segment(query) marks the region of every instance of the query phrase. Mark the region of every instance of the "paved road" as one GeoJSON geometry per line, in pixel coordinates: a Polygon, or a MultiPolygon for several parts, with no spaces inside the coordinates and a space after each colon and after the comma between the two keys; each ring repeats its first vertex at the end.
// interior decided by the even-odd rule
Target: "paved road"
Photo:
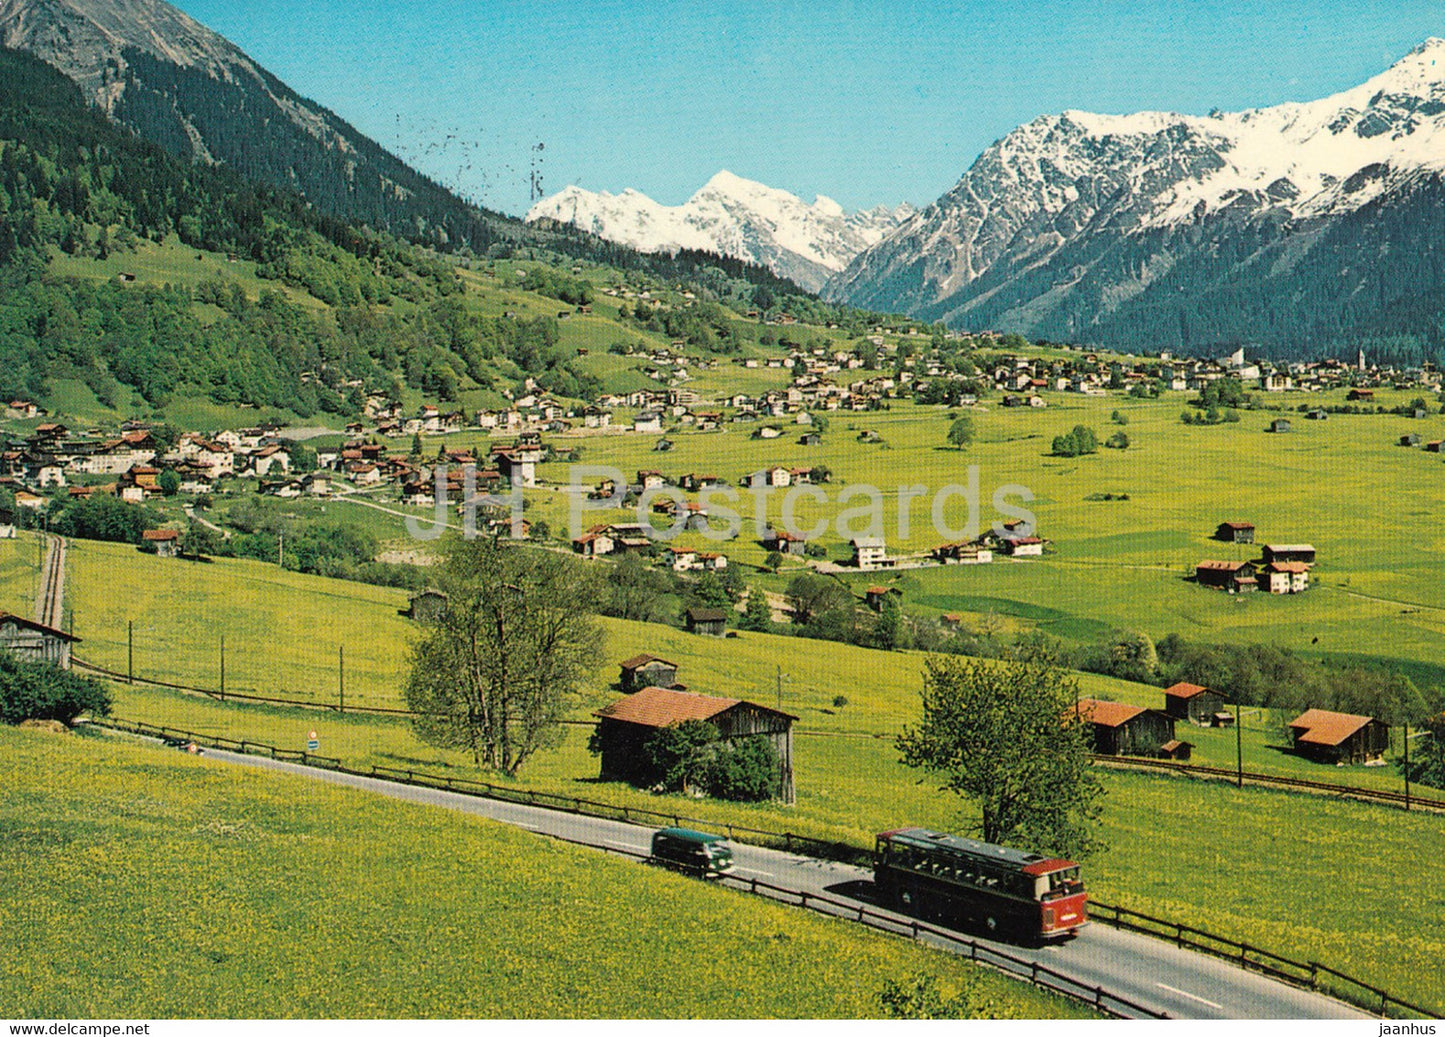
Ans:
{"type": "MultiPolygon", "coordinates": [[[[1096,923],[1069,942],[1035,949],[979,940],[1019,958],[1035,960],[1090,987],[1096,986],[1176,1018],[1214,1019],[1317,1018],[1327,1019],[1370,1018],[1365,1013],[1335,1000],[1268,979],[1215,958],[1180,949],[1169,943],[1096,923]]],[[[477,814],[533,831],[605,848],[648,853],[652,828],[344,774],[212,749],[206,756],[229,763],[278,771],[385,795],[402,800],[477,814]]],[[[828,896],[873,908],[871,872],[862,868],[744,844],[735,844],[735,875],[828,896]]]]}

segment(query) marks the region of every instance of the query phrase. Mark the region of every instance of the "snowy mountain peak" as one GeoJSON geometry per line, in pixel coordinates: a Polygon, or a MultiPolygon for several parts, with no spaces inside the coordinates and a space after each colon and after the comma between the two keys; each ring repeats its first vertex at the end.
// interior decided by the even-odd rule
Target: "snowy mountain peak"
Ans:
{"type": "Polygon", "coordinates": [[[758,263],[812,291],[818,290],[830,275],[843,269],[856,254],[878,241],[914,211],[908,207],[875,209],[849,214],[835,200],[819,194],[811,205],[788,192],[721,170],[681,206],[664,206],[631,187],[615,195],[571,186],[533,206],[526,218],[529,222],[545,218],[572,224],[607,239],[644,251],[699,249],[758,263]]]}
{"type": "MultiPolygon", "coordinates": [[[[1033,119],[986,148],[948,193],[858,257],[824,289],[827,297],[877,309],[901,309],[923,318],[1026,329],[1059,336],[1082,335],[1136,304],[1161,314],[1192,298],[1212,277],[1255,284],[1312,265],[1305,258],[1325,228],[1349,224],[1355,242],[1380,233],[1392,208],[1417,204],[1445,181],[1445,40],[1431,38],[1366,82],[1318,100],[1202,115],[1149,111],[1118,115],[1070,110],[1033,119]],[[1216,272],[1213,262],[1256,255],[1267,242],[1294,243],[1245,278],[1227,264],[1216,272]]],[[[1356,290],[1376,275],[1352,271],[1338,280],[1356,290]]],[[[1188,313],[1175,323],[1186,327],[1202,321],[1188,313]]],[[[1258,329],[1230,331],[1248,337],[1258,329]]]]}

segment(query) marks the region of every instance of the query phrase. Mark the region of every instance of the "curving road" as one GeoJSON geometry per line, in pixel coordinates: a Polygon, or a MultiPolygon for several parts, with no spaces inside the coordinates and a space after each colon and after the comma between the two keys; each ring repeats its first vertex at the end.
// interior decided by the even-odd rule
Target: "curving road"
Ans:
{"type": "MultiPolygon", "coordinates": [[[[1018,958],[1037,961],[1089,987],[1101,986],[1112,993],[1177,1019],[1369,1019],[1370,1015],[1326,996],[1284,984],[1212,957],[1181,949],[1167,942],[1095,923],[1069,942],[1032,949],[978,939],[1018,958]]],[[[205,755],[227,763],[277,771],[390,796],[397,799],[476,814],[542,834],[609,849],[647,854],[653,828],[402,784],[210,749],[205,755]]],[[[872,900],[871,872],[863,868],[735,842],[734,847],[735,875],[819,894],[880,910],[872,900]]]]}

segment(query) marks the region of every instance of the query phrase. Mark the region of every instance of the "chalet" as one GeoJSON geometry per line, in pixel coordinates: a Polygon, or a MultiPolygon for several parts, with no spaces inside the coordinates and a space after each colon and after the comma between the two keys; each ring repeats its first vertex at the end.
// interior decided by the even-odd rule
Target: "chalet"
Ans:
{"type": "Polygon", "coordinates": [[[783,530],[770,528],[764,532],[762,540],[763,546],[770,551],[774,551],[784,555],[803,555],[807,541],[805,537],[783,530]]]}
{"type": "Polygon", "coordinates": [[[1037,557],[1042,556],[1046,541],[1042,538],[1034,536],[1024,537],[1006,537],[1001,539],[1001,547],[1005,554],[1014,557],[1037,557]]]}
{"type": "Polygon", "coordinates": [[[867,588],[864,594],[864,601],[869,608],[876,612],[881,612],[884,601],[891,595],[901,598],[903,593],[900,589],[874,585],[867,588]]]}
{"type": "Polygon", "coordinates": [[[291,465],[290,456],[284,448],[278,445],[272,445],[258,449],[247,456],[246,468],[249,473],[259,477],[271,476],[276,472],[289,473],[291,465]]]}
{"type": "Polygon", "coordinates": [[[1177,720],[1185,720],[1200,726],[1214,726],[1213,715],[1221,711],[1225,703],[1225,695],[1207,687],[1185,682],[1179,682],[1165,689],[1165,712],[1177,720]]]}
{"type": "Polygon", "coordinates": [[[720,571],[728,567],[728,559],[726,555],[714,552],[697,552],[697,566],[706,571],[720,571]]]}
{"type": "Polygon", "coordinates": [[[1319,762],[1339,764],[1360,763],[1381,759],[1389,746],[1389,727],[1382,721],[1371,717],[1333,712],[1319,709],[1310,709],[1289,723],[1294,751],[1319,762]]]}
{"type": "Polygon", "coordinates": [[[8,651],[22,662],[47,662],[69,670],[71,661],[71,646],[81,640],[64,631],[5,612],[0,612],[0,649],[8,651]]]}
{"type": "Polygon", "coordinates": [[[1427,452],[1440,453],[1442,452],[1442,447],[1445,447],[1445,441],[1436,440],[1425,443],[1425,449],[1427,452]]]}
{"type": "Polygon", "coordinates": [[[798,444],[811,447],[821,445],[822,440],[821,434],[814,432],[808,432],[799,437],[798,444]]]}
{"type": "Polygon", "coordinates": [[[689,721],[703,721],[714,727],[723,743],[761,735],[769,739],[779,760],[778,795],[786,804],[794,801],[792,762],[792,724],[798,717],[743,700],[702,695],[657,687],[646,687],[593,713],[598,719],[596,738],[601,758],[601,777],[647,784],[652,778],[646,746],[657,730],[689,721]]]}
{"type": "Polygon", "coordinates": [[[586,557],[595,557],[609,555],[617,551],[617,542],[606,530],[605,526],[596,528],[572,540],[573,551],[586,557]]]}
{"type": "Polygon", "coordinates": [[[513,487],[532,488],[536,486],[536,465],[542,461],[543,452],[539,439],[523,436],[512,447],[494,446],[488,460],[513,487]]]}
{"type": "Polygon", "coordinates": [[[693,549],[667,547],[662,554],[662,563],[677,572],[686,572],[700,567],[698,560],[698,552],[693,549]]]}
{"type": "Polygon", "coordinates": [[[447,594],[439,590],[428,588],[410,596],[408,609],[403,614],[417,622],[431,622],[441,618],[446,611],[449,599],[447,594]]]}
{"type": "Polygon", "coordinates": [[[663,438],[656,441],[651,449],[655,452],[669,452],[673,450],[675,445],[673,441],[667,438],[663,438]]]}
{"type": "Polygon", "coordinates": [[[624,693],[633,694],[647,687],[656,687],[680,691],[686,689],[676,681],[678,667],[677,663],[649,654],[640,654],[623,661],[620,665],[619,686],[624,693]]]}
{"type": "Polygon", "coordinates": [[[854,537],[851,542],[853,552],[852,563],[862,571],[891,565],[886,553],[886,543],[883,537],[854,537]]]}
{"type": "Polygon", "coordinates": [[[1347,395],[1346,399],[1351,402],[1364,401],[1373,401],[1374,397],[1374,393],[1372,389],[1351,389],[1347,395]]]}
{"type": "Polygon", "coordinates": [[[724,637],[726,632],[726,614],[722,609],[689,607],[686,611],[685,616],[687,632],[707,636],[724,637]]]}
{"type": "Polygon", "coordinates": [[[666,479],[660,471],[638,470],[636,477],[636,484],[644,491],[660,488],[666,484],[666,479]]]}
{"type": "Polygon", "coordinates": [[[1412,432],[1400,436],[1398,440],[1398,445],[1405,447],[1412,447],[1420,445],[1421,441],[1421,436],[1417,433],[1412,432]]]}
{"type": "Polygon", "coordinates": [[[306,495],[316,497],[324,497],[329,496],[331,489],[330,476],[326,473],[317,471],[308,473],[300,480],[302,490],[306,495]]]}
{"type": "Polygon", "coordinates": [[[689,473],[679,478],[679,486],[687,492],[696,492],[709,487],[722,485],[716,475],[689,473]]]}
{"type": "Polygon", "coordinates": [[[1092,751],[1101,755],[1157,756],[1164,745],[1174,740],[1175,719],[1164,712],[1120,703],[1081,698],[1074,708],[1079,718],[1091,726],[1092,751]]]}
{"type": "Polygon", "coordinates": [[[1325,410],[1316,408],[1306,412],[1305,416],[1307,420],[1323,421],[1328,419],[1328,414],[1325,410]]]}
{"type": "Polygon", "coordinates": [[[175,557],[178,551],[180,536],[179,531],[172,529],[144,530],[142,545],[144,549],[153,550],[156,555],[163,558],[175,557]]]}
{"type": "Polygon", "coordinates": [[[1288,433],[1291,429],[1291,423],[1289,419],[1280,418],[1272,421],[1268,427],[1268,431],[1272,433],[1288,433]]]}
{"type": "Polygon", "coordinates": [[[1310,544],[1273,544],[1264,546],[1263,551],[1265,563],[1278,562],[1302,562],[1312,564],[1316,561],[1316,549],[1310,544]]]}
{"type": "Polygon", "coordinates": [[[1257,590],[1258,586],[1255,564],[1250,562],[1237,562],[1217,560],[1205,560],[1196,565],[1196,579],[1201,585],[1225,589],[1231,593],[1236,593],[1257,590]]]}
{"type": "Polygon", "coordinates": [[[1255,527],[1252,523],[1244,522],[1223,522],[1218,527],[1215,534],[1215,539],[1223,542],[1243,544],[1253,544],[1255,539],[1255,527]]]}
{"type": "Polygon", "coordinates": [[[38,416],[41,412],[39,407],[32,402],[24,400],[15,400],[8,403],[6,407],[6,416],[15,419],[31,419],[38,416]]]}
{"type": "Polygon", "coordinates": [[[783,433],[780,427],[768,425],[770,426],[761,426],[753,431],[751,438],[761,440],[768,440],[780,438],[783,433]]]}
{"type": "Polygon", "coordinates": [[[934,548],[931,553],[934,559],[942,564],[987,564],[993,560],[992,550],[979,542],[962,541],[940,545],[934,548]]]}
{"type": "Polygon", "coordinates": [[[634,423],[634,430],[639,433],[660,434],[662,430],[662,414],[655,412],[637,414],[634,423]]]}
{"type": "Polygon", "coordinates": [[[1298,593],[1308,589],[1310,565],[1304,562],[1268,562],[1259,569],[1259,581],[1262,588],[1276,594],[1287,594],[1298,593]]]}
{"type": "Polygon", "coordinates": [[[940,625],[946,629],[953,630],[957,630],[961,628],[964,622],[965,618],[962,613],[944,613],[939,620],[940,625]]]}

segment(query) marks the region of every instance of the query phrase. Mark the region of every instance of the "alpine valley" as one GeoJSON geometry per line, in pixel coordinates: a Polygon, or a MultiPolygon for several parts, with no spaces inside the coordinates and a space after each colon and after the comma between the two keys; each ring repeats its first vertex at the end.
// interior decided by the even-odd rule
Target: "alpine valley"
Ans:
{"type": "Polygon", "coordinates": [[[1115,117],[1074,111],[1044,116],[1016,129],[983,151],[953,189],[859,256],[825,287],[825,297],[967,328],[1001,328],[1031,336],[1148,350],[1195,350],[1223,342],[1257,344],[1278,358],[1365,349],[1406,360],[1441,348],[1442,231],[1445,222],[1445,41],[1431,38],[1376,78],[1323,100],[1203,116],[1150,112],[1115,117]]]}

